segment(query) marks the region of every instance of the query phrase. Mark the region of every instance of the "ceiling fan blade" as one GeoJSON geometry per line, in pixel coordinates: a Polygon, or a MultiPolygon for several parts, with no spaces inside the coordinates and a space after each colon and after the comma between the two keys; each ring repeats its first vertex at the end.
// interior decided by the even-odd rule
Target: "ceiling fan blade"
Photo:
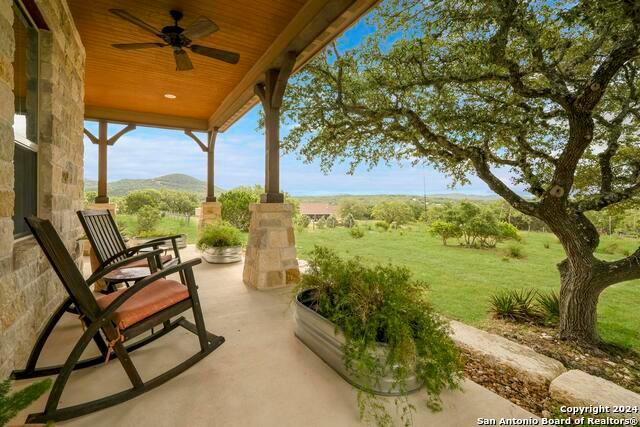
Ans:
{"type": "Polygon", "coordinates": [[[132,15],[126,11],[121,9],[108,9],[111,13],[139,27],[140,28],[157,36],[164,38],[163,33],[153,27],[140,19],[132,15]]]}
{"type": "Polygon", "coordinates": [[[122,44],[112,44],[112,48],[113,47],[124,50],[129,50],[140,49],[151,48],[164,47],[168,45],[161,43],[124,43],[122,44]]]}
{"type": "Polygon", "coordinates": [[[193,69],[192,63],[186,51],[182,50],[175,50],[174,53],[174,57],[176,64],[176,70],[181,71],[189,70],[193,69]]]}
{"type": "Polygon", "coordinates": [[[227,51],[198,45],[193,45],[189,47],[194,53],[206,56],[215,59],[223,61],[231,64],[235,64],[239,61],[240,55],[237,53],[227,51]]]}
{"type": "Polygon", "coordinates": [[[207,36],[214,32],[218,31],[219,27],[213,21],[206,17],[200,16],[187,27],[181,34],[189,39],[193,40],[207,36]]]}

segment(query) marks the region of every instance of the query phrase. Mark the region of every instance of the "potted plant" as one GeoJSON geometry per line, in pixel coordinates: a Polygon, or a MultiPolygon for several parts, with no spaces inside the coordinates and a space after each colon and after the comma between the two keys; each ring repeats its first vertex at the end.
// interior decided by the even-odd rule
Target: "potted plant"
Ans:
{"type": "Polygon", "coordinates": [[[242,257],[242,239],[239,229],[226,222],[220,221],[215,223],[206,225],[203,229],[196,245],[198,249],[202,251],[202,258],[209,263],[231,263],[241,261],[242,257]]]}
{"type": "Polygon", "coordinates": [[[11,379],[0,381],[0,427],[4,426],[22,410],[26,408],[35,401],[51,387],[52,380],[48,378],[31,384],[21,390],[10,395],[11,383],[11,379]]]}
{"type": "Polygon", "coordinates": [[[427,287],[424,282],[413,280],[407,268],[390,265],[367,266],[358,258],[343,260],[329,249],[317,247],[309,254],[309,267],[295,291],[295,335],[349,382],[359,389],[358,400],[361,416],[380,425],[393,424],[392,418],[386,411],[384,405],[376,400],[376,395],[395,395],[405,424],[411,424],[413,406],[407,401],[407,394],[422,387],[426,391],[427,405],[435,411],[440,407],[440,394],[444,389],[456,389],[462,376],[462,362],[457,348],[449,337],[447,322],[436,314],[426,298],[427,287]]]}

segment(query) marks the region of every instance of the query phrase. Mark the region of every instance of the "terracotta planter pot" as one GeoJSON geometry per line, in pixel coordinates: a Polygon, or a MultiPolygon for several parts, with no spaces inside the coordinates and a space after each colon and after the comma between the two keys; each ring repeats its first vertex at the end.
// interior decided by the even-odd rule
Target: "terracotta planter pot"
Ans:
{"type": "MultiPolygon", "coordinates": [[[[314,298],[311,289],[297,294],[295,302],[295,335],[310,349],[347,381],[356,387],[381,395],[391,395],[395,396],[403,394],[395,385],[391,372],[378,379],[356,377],[348,371],[344,363],[344,356],[343,347],[345,343],[345,338],[334,323],[325,318],[309,307],[314,298]]],[[[406,392],[409,393],[418,390],[422,385],[415,375],[409,375],[406,381],[406,392]]],[[[382,364],[385,358],[386,348],[385,343],[380,343],[374,352],[382,364]]]]}
{"type": "Polygon", "coordinates": [[[206,262],[216,264],[222,264],[238,262],[242,260],[242,246],[232,246],[230,247],[222,247],[208,248],[202,251],[202,257],[206,262]]]}

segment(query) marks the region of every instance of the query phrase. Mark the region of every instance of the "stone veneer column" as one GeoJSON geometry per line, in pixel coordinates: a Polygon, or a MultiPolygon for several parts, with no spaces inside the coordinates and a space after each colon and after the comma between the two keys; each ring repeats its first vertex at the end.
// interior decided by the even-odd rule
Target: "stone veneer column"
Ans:
{"type": "Polygon", "coordinates": [[[201,206],[200,212],[199,225],[200,228],[205,225],[210,224],[221,219],[221,202],[203,202],[201,206]]]}
{"type": "Polygon", "coordinates": [[[116,213],[116,204],[114,203],[91,203],[87,205],[86,209],[91,210],[110,210],[115,217],[116,213]]]}
{"type": "Polygon", "coordinates": [[[243,276],[243,280],[246,285],[259,289],[270,289],[282,287],[299,282],[300,275],[295,245],[295,239],[292,220],[293,208],[292,204],[278,203],[260,203],[250,205],[251,219],[249,233],[249,239],[246,252],[243,276]]]}

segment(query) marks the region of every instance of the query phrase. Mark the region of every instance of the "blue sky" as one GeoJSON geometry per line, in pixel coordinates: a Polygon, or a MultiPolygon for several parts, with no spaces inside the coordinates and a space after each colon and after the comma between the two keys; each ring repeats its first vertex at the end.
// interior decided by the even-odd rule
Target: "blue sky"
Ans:
{"type": "MultiPolygon", "coordinates": [[[[448,186],[450,180],[429,166],[412,167],[408,164],[381,165],[371,170],[363,167],[356,170],[355,175],[346,175],[347,165],[338,165],[327,175],[323,175],[317,162],[306,164],[294,154],[281,157],[281,189],[293,195],[372,194],[422,194],[426,183],[426,193],[431,194],[461,192],[472,194],[493,194],[486,185],[477,178],[472,178],[470,185],[452,190],[448,186]]],[[[113,181],[125,178],[151,178],[172,173],[182,173],[204,180],[206,176],[206,155],[189,137],[178,131],[139,127],[123,137],[113,146],[109,147],[108,158],[108,180],[113,181]]],[[[264,135],[256,130],[258,115],[260,107],[256,106],[224,133],[218,135],[216,146],[215,169],[215,182],[217,186],[227,189],[242,185],[264,184],[264,135]]],[[[344,34],[338,41],[340,48],[348,48],[356,45],[374,29],[363,20],[344,34]]],[[[85,139],[85,179],[97,180],[97,147],[85,139]]],[[[97,124],[87,121],[86,127],[97,135],[97,124]]],[[[119,129],[111,125],[110,136],[119,129]]]]}

